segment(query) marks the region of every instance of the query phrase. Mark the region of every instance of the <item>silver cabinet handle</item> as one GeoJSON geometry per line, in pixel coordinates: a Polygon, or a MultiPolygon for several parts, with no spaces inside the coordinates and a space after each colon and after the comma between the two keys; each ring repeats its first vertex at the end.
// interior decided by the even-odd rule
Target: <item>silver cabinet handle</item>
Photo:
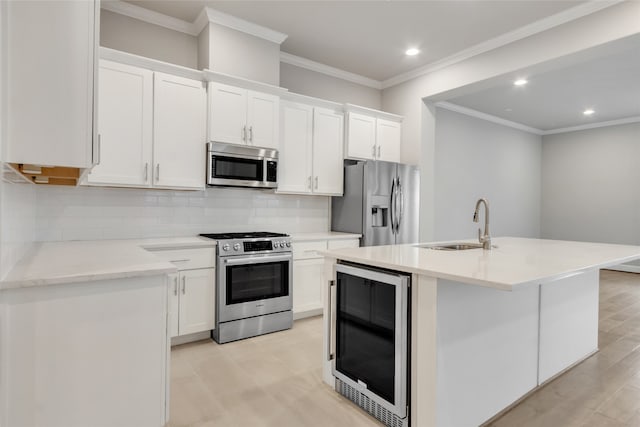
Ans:
{"type": "Polygon", "coordinates": [[[249,141],[252,142],[253,142],[253,127],[251,126],[249,126],[249,141]]]}
{"type": "Polygon", "coordinates": [[[243,126],[242,133],[242,140],[246,142],[247,140],[247,133],[246,126],[243,126]]]}
{"type": "Polygon", "coordinates": [[[186,276],[182,276],[182,293],[183,295],[186,294],[186,276]]]}
{"type": "Polygon", "coordinates": [[[375,159],[376,153],[376,148],[375,144],[372,148],[372,155],[375,159]]]}
{"type": "Polygon", "coordinates": [[[308,178],[308,187],[310,191],[312,188],[312,178],[310,175],[308,178]]]}
{"type": "Polygon", "coordinates": [[[144,172],[144,181],[147,182],[148,180],[148,166],[149,166],[148,162],[145,163],[144,172]]]}
{"type": "Polygon", "coordinates": [[[159,181],[159,176],[160,166],[159,162],[156,166],[156,181],[159,181]]]}
{"type": "Polygon", "coordinates": [[[377,150],[378,154],[378,158],[380,158],[381,153],[381,149],[380,145],[378,145],[378,149],[377,150]]]}
{"type": "Polygon", "coordinates": [[[315,178],[315,188],[317,191],[318,187],[318,184],[319,180],[317,175],[315,178]]]}
{"type": "Polygon", "coordinates": [[[175,277],[174,278],[174,295],[177,296],[178,294],[178,280],[177,276],[175,277]]]}

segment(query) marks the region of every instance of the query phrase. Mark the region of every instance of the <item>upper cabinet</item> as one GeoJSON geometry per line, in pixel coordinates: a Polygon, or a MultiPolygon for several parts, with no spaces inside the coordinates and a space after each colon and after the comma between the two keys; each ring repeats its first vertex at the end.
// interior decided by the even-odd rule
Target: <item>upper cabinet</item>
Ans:
{"type": "Polygon", "coordinates": [[[209,141],[278,149],[279,145],[279,97],[276,95],[264,93],[215,82],[210,82],[208,87],[209,111],[209,141]]]}
{"type": "Polygon", "coordinates": [[[98,127],[101,138],[101,154],[99,163],[88,176],[87,182],[92,185],[103,185],[186,189],[203,189],[205,184],[206,100],[205,89],[201,81],[161,73],[138,67],[102,60],[100,64],[99,109],[98,127]]]}
{"type": "Polygon", "coordinates": [[[282,136],[279,156],[277,193],[333,195],[342,195],[343,189],[343,113],[332,109],[316,107],[296,102],[282,101],[281,106],[281,122],[282,136]]]}
{"type": "Polygon", "coordinates": [[[345,158],[356,159],[378,160],[396,162],[400,162],[401,128],[401,117],[391,114],[348,105],[346,109],[357,108],[357,111],[347,111],[347,124],[345,158]]]}
{"type": "Polygon", "coordinates": [[[1,2],[6,24],[6,50],[3,55],[7,69],[7,130],[6,161],[10,163],[69,167],[82,169],[91,167],[97,159],[97,139],[94,134],[94,91],[99,3],[89,0],[84,1],[44,2],[19,1],[1,2]]]}

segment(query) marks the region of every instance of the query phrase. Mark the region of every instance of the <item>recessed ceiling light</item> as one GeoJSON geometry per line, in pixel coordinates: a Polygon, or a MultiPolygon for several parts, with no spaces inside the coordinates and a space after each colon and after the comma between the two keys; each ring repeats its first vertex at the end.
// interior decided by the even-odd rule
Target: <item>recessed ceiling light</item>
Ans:
{"type": "Polygon", "coordinates": [[[586,109],[583,113],[584,115],[589,116],[595,113],[596,112],[592,109],[586,109]]]}
{"type": "Polygon", "coordinates": [[[522,86],[527,84],[529,82],[525,79],[519,79],[515,81],[514,80],[514,85],[517,86],[522,86]]]}
{"type": "Polygon", "coordinates": [[[421,52],[420,51],[420,50],[416,48],[410,48],[406,50],[405,53],[408,56],[414,56],[421,52]]]}

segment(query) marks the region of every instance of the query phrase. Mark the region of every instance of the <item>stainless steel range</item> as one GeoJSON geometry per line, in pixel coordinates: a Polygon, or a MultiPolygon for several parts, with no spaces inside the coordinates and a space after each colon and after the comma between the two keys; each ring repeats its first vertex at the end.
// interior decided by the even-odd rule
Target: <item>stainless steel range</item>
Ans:
{"type": "Polygon", "coordinates": [[[292,260],[291,239],[287,234],[263,232],[252,232],[248,233],[225,233],[201,234],[201,236],[217,240],[216,275],[216,298],[215,329],[212,333],[213,339],[219,343],[224,343],[263,334],[291,328],[293,323],[292,310],[292,260]]]}

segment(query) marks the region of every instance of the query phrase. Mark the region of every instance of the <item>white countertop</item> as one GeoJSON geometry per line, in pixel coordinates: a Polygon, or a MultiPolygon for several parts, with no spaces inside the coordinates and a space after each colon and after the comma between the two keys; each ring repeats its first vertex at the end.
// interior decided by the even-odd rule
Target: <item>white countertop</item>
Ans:
{"type": "Polygon", "coordinates": [[[163,260],[146,249],[213,247],[217,244],[213,240],[197,237],[172,238],[88,241],[48,242],[36,243],[0,283],[0,290],[5,289],[52,285],[59,284],[155,275],[170,273],[177,270],[174,264],[163,260]]]}
{"type": "Polygon", "coordinates": [[[359,234],[346,233],[340,232],[328,231],[326,232],[297,233],[291,234],[291,238],[293,242],[311,241],[318,240],[327,240],[358,239],[362,236],[359,234]]]}
{"type": "Polygon", "coordinates": [[[634,246],[580,242],[504,237],[493,239],[493,245],[498,246],[491,250],[475,249],[456,251],[444,251],[418,247],[414,244],[337,249],[328,251],[319,251],[320,254],[333,258],[385,268],[477,285],[507,290],[512,290],[522,286],[548,282],[567,277],[584,271],[612,266],[640,258],[640,246],[634,246]]]}

